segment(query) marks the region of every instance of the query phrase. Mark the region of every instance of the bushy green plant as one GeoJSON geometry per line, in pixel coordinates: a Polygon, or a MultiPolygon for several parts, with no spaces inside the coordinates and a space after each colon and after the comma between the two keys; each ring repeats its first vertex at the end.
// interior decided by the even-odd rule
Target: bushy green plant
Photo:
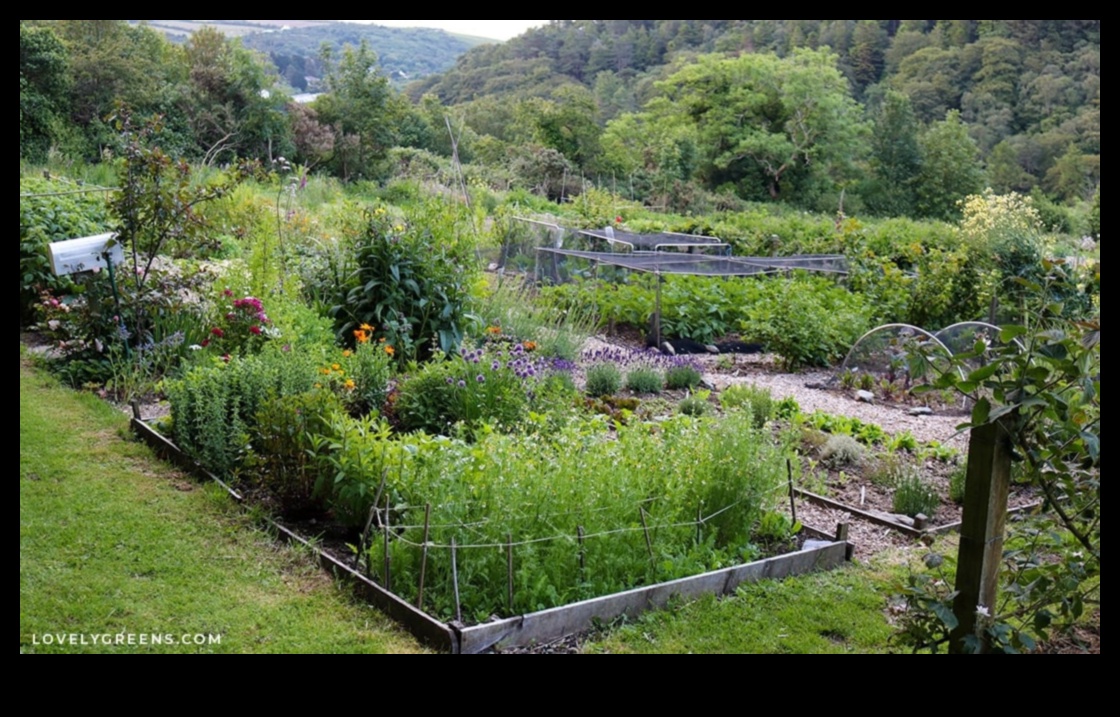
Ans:
{"type": "Polygon", "coordinates": [[[951,501],[958,505],[963,505],[965,497],[965,493],[967,474],[967,466],[963,465],[956,467],[950,475],[949,484],[949,496],[951,501]]]}
{"type": "Polygon", "coordinates": [[[586,372],[586,393],[593,397],[602,397],[614,395],[622,388],[623,382],[622,374],[618,367],[612,363],[602,362],[589,367],[586,372]]]}
{"type": "Polygon", "coordinates": [[[830,437],[821,452],[821,461],[835,470],[851,466],[858,465],[862,462],[864,455],[864,449],[855,439],[848,436],[839,435],[830,437]]]}
{"type": "Polygon", "coordinates": [[[744,332],[759,340],[780,357],[785,368],[791,370],[806,366],[825,366],[842,357],[860,336],[870,328],[870,308],[863,297],[851,293],[824,280],[777,282],[777,290],[752,311],[753,316],[742,324],[744,332]]]}
{"type": "Polygon", "coordinates": [[[454,352],[462,341],[468,289],[476,272],[473,241],[467,233],[469,225],[457,205],[431,200],[415,206],[404,219],[396,219],[383,207],[366,213],[364,230],[345,251],[340,264],[332,268],[338,280],[331,313],[335,318],[339,337],[352,346],[363,326],[368,326],[367,336],[374,341],[384,337],[395,350],[398,361],[429,358],[435,351],[454,352]]]}
{"type": "MultiPolygon", "coordinates": [[[[767,512],[775,510],[785,472],[784,454],[742,417],[719,422],[676,417],[660,422],[657,432],[640,423],[608,431],[606,418],[598,417],[552,430],[542,424],[518,437],[489,432],[475,444],[417,434],[393,438],[384,423],[340,417],[326,465],[337,478],[333,511],[360,526],[385,480],[381,503],[389,502],[389,551],[394,589],[410,602],[417,598],[426,506],[431,505],[424,609],[443,618],[456,613],[449,548],[453,538],[458,545],[458,587],[463,613],[471,619],[523,613],[734,564],[758,554],[752,538],[767,512]],[[508,551],[481,546],[504,546],[513,542],[513,604],[508,604],[508,551]],[[655,557],[651,562],[641,521],[648,525],[655,557]],[[585,538],[581,547],[575,537],[581,527],[585,538]],[[696,526],[698,510],[704,521],[696,526]]],[[[371,540],[369,560],[377,579],[383,578],[385,539],[371,540]]]]}
{"type": "Polygon", "coordinates": [[[909,470],[904,472],[898,477],[893,498],[893,510],[897,514],[913,517],[920,515],[932,516],[936,514],[941,502],[940,496],[936,488],[931,485],[915,470],[909,470]]]}
{"type": "Polygon", "coordinates": [[[628,390],[638,394],[655,395],[661,393],[665,386],[665,378],[661,372],[651,367],[637,367],[628,372],[625,379],[625,385],[628,390]]]}
{"type": "Polygon", "coordinates": [[[720,400],[722,407],[726,410],[733,410],[745,407],[749,408],[756,427],[761,428],[775,416],[775,403],[770,390],[752,385],[738,384],[730,387],[721,393],[720,400]]]}
{"type": "Polygon", "coordinates": [[[258,412],[265,402],[273,398],[297,395],[311,391],[316,380],[316,357],[302,353],[269,350],[255,357],[231,358],[228,362],[216,358],[210,363],[193,368],[181,379],[168,382],[167,389],[174,425],[174,437],[177,444],[209,470],[220,476],[234,476],[249,453],[252,435],[258,412]]]}
{"type": "Polygon", "coordinates": [[[539,402],[557,399],[564,389],[563,384],[546,381],[553,372],[552,363],[544,359],[530,357],[519,344],[511,348],[462,350],[445,360],[430,362],[415,375],[402,382],[395,406],[396,412],[405,430],[422,430],[435,435],[453,435],[458,427],[468,436],[475,437],[485,425],[502,432],[509,432],[519,429],[525,421],[531,407],[543,409],[539,402]]]}
{"type": "Polygon", "coordinates": [[[670,390],[693,390],[699,386],[703,379],[701,372],[694,366],[690,365],[674,366],[666,371],[666,387],[670,390]]]}
{"type": "Polygon", "coordinates": [[[709,392],[701,392],[687,397],[679,403],[679,410],[682,415],[693,417],[704,417],[713,414],[713,409],[708,400],[710,396],[709,392]]]}

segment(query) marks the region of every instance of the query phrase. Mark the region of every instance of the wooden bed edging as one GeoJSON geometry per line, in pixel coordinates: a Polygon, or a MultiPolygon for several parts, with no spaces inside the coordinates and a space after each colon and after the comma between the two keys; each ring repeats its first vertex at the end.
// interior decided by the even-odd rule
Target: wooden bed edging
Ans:
{"type": "Polygon", "coordinates": [[[597,622],[609,622],[624,616],[633,617],[647,611],[664,608],[672,599],[691,599],[709,595],[728,595],[741,585],[767,579],[779,579],[837,567],[847,561],[848,546],[847,542],[834,542],[820,548],[794,553],[701,575],[659,584],[526,615],[458,630],[461,653],[476,654],[495,648],[524,647],[553,641],[588,630],[597,622]]]}
{"type": "MultiPolygon", "coordinates": [[[[553,641],[588,630],[597,622],[609,622],[623,616],[636,616],[646,611],[663,608],[673,599],[729,594],[741,585],[768,579],[779,579],[835,568],[851,559],[851,545],[843,539],[817,548],[789,554],[705,574],[645,587],[526,615],[471,627],[455,626],[443,623],[424,613],[276,521],[267,518],[268,525],[285,541],[299,544],[314,552],[323,568],[353,584],[366,600],[380,609],[428,646],[454,654],[476,654],[498,647],[522,647],[553,641]]],[[[202,479],[216,482],[238,503],[245,502],[242,495],[198,464],[170,441],[141,420],[135,418],[130,422],[134,433],[159,455],[202,479]]],[[[833,537],[815,529],[805,527],[804,532],[832,541],[833,537]]]]}
{"type": "MultiPolygon", "coordinates": [[[[912,538],[920,538],[927,535],[944,535],[959,531],[962,525],[960,521],[921,530],[895,522],[879,516],[799,488],[794,488],[795,492],[801,497],[826,508],[845,512],[864,520],[896,531],[912,538]]],[[[1031,511],[1041,507],[1042,502],[1035,502],[1015,508],[1008,509],[1008,515],[1012,515],[1031,511]]]]}
{"type": "MultiPolygon", "coordinates": [[[[267,519],[267,523],[283,540],[301,545],[314,552],[323,568],[348,581],[359,590],[363,598],[384,612],[391,618],[405,627],[412,635],[432,648],[452,653],[459,653],[458,635],[451,627],[427,615],[370,580],[342,562],[318,548],[309,541],[272,519],[267,519]]],[[[204,480],[210,480],[221,486],[237,503],[243,503],[243,497],[231,487],[204,469],[175,445],[142,421],[133,418],[132,430],[161,457],[174,463],[204,480]]]]}

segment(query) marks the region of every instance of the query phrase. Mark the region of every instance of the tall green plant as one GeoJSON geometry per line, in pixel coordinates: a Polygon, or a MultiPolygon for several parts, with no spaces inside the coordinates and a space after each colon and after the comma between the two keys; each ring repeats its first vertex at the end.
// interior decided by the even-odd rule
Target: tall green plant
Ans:
{"type": "Polygon", "coordinates": [[[451,353],[462,342],[468,291],[475,273],[474,242],[469,233],[469,224],[458,207],[430,199],[410,211],[406,218],[395,218],[384,207],[365,213],[365,230],[353,243],[341,272],[341,279],[332,312],[340,339],[351,343],[363,336],[372,341],[383,339],[391,346],[398,361],[429,358],[436,351],[451,353]]]}

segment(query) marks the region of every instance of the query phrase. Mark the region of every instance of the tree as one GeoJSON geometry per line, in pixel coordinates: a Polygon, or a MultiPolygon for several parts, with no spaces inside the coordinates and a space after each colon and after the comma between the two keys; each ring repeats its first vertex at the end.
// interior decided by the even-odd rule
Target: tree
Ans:
{"type": "Polygon", "coordinates": [[[65,48],[55,33],[48,27],[31,27],[20,22],[20,156],[41,161],[58,131],[58,123],[62,121],[68,104],[68,92],[67,61],[65,48]]]}
{"type": "Polygon", "coordinates": [[[396,144],[398,123],[405,113],[406,106],[390,87],[388,80],[380,70],[376,54],[364,39],[359,47],[346,46],[340,61],[335,65],[328,49],[323,55],[322,59],[327,71],[326,82],[329,92],[317,100],[315,108],[323,122],[333,127],[335,132],[334,170],[345,179],[377,177],[382,169],[381,164],[387,155],[389,149],[396,144]]]}
{"type": "Polygon", "coordinates": [[[695,126],[704,155],[700,173],[711,187],[733,183],[741,196],[777,199],[794,195],[796,189],[818,178],[837,184],[849,176],[854,162],[863,154],[865,128],[858,116],[858,107],[850,95],[847,82],[836,68],[836,56],[826,51],[797,50],[784,60],[774,55],[752,54],[730,59],[705,55],[658,86],[661,94],[672,104],[655,106],[664,115],[680,113],[695,126]]]}
{"type": "Polygon", "coordinates": [[[918,213],[922,216],[950,221],[960,216],[958,202],[970,195],[980,192],[983,188],[985,178],[977,145],[970,137],[966,125],[960,120],[960,113],[954,110],[949,112],[944,120],[933,124],[919,139],[922,155],[922,168],[919,174],[916,188],[918,213]]]}
{"type": "Polygon", "coordinates": [[[867,201],[872,210],[883,215],[892,216],[914,215],[915,207],[915,184],[922,169],[922,155],[918,140],[918,123],[908,98],[900,93],[888,90],[876,114],[874,131],[872,135],[872,165],[874,180],[867,201]]]}

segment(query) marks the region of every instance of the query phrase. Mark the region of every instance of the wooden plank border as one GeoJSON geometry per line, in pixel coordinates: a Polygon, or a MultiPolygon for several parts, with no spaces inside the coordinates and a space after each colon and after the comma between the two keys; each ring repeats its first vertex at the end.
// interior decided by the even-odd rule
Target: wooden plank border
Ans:
{"type": "MultiPolygon", "coordinates": [[[[795,488],[796,495],[826,508],[846,512],[861,519],[896,531],[902,534],[916,539],[928,535],[944,535],[959,531],[962,525],[960,521],[930,528],[923,531],[888,520],[879,516],[799,488],[795,488]]],[[[1042,502],[1033,502],[1007,511],[1008,515],[1030,512],[1042,506],[1042,502]]]]}
{"type": "Polygon", "coordinates": [[[659,584],[526,615],[459,630],[460,647],[463,654],[477,654],[495,648],[524,647],[550,642],[588,630],[597,622],[610,622],[624,616],[634,617],[644,612],[664,608],[673,599],[693,599],[708,595],[728,595],[741,585],[768,579],[779,579],[835,568],[847,561],[848,543],[834,542],[821,547],[696,576],[659,584]]]}

